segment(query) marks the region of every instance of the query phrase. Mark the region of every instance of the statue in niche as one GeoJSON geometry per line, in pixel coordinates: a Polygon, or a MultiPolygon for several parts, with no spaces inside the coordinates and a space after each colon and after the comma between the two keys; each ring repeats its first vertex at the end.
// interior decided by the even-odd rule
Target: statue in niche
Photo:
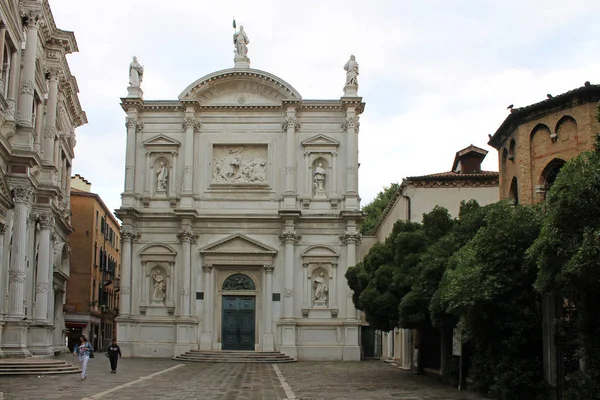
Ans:
{"type": "Polygon", "coordinates": [[[315,193],[315,198],[326,198],[325,191],[325,184],[326,172],[322,165],[320,161],[314,171],[313,178],[315,193]]]}
{"type": "Polygon", "coordinates": [[[313,296],[314,307],[327,307],[327,299],[328,287],[325,281],[324,273],[322,271],[318,277],[313,280],[313,286],[315,289],[314,298],[313,296]]]}
{"type": "Polygon", "coordinates": [[[155,269],[152,274],[153,281],[154,287],[152,298],[152,302],[157,302],[164,303],[166,296],[166,284],[165,279],[163,275],[159,269],[155,269]]]}
{"type": "Polygon", "coordinates": [[[240,26],[240,30],[234,33],[233,41],[235,46],[236,57],[247,57],[247,51],[248,53],[247,44],[249,44],[249,40],[243,26],[240,26]]]}
{"type": "Polygon", "coordinates": [[[355,55],[351,55],[349,60],[344,66],[346,73],[346,86],[358,86],[357,78],[359,74],[359,66],[355,59],[355,55]]]}
{"type": "Polygon", "coordinates": [[[136,56],[134,55],[133,60],[130,64],[129,69],[129,83],[131,87],[140,87],[143,77],[144,68],[141,64],[140,65],[136,56]]]}
{"type": "Polygon", "coordinates": [[[168,171],[166,167],[162,161],[160,165],[156,174],[157,176],[157,189],[155,190],[163,192],[167,190],[168,172],[168,171]]]}

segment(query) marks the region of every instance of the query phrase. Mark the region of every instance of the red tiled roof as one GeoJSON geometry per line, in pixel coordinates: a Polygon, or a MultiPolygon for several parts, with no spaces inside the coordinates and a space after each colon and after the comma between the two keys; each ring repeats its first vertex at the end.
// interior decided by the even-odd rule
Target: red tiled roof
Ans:
{"type": "Polygon", "coordinates": [[[463,180],[487,178],[494,179],[499,177],[499,172],[495,171],[482,171],[479,173],[468,173],[468,174],[450,171],[446,171],[448,172],[444,172],[418,176],[407,177],[405,181],[410,182],[420,180],[434,180],[438,179],[445,180],[463,180]]]}

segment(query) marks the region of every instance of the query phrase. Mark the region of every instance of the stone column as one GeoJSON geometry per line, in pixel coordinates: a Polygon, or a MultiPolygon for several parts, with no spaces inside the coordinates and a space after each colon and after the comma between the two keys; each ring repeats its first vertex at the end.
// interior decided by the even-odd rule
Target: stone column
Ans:
{"type": "MultiPolygon", "coordinates": [[[[4,249],[5,233],[7,230],[7,225],[0,222],[0,299],[6,299],[5,286],[5,276],[7,276],[6,266],[4,262],[4,249]]],[[[0,307],[0,315],[3,315],[5,307],[4,303],[0,307]]]]}
{"type": "Polygon", "coordinates": [[[8,120],[12,121],[16,121],[16,104],[18,100],[19,94],[19,89],[18,91],[20,75],[19,77],[20,69],[21,53],[21,49],[19,46],[16,51],[12,54],[11,61],[11,67],[9,79],[9,87],[7,101],[8,105],[8,109],[6,114],[8,120]]]}
{"type": "Polygon", "coordinates": [[[123,317],[128,317],[131,312],[131,294],[132,284],[131,280],[132,276],[132,242],[140,236],[132,229],[128,227],[124,227],[121,231],[122,249],[121,271],[120,290],[120,315],[123,317]]]}
{"type": "Polygon", "coordinates": [[[264,265],[265,275],[265,306],[264,310],[265,316],[264,320],[265,322],[265,329],[263,335],[263,351],[274,351],[275,347],[274,342],[274,338],[272,330],[273,320],[272,321],[273,313],[272,299],[273,293],[273,272],[274,268],[273,265],[264,265]]]}
{"type": "Polygon", "coordinates": [[[191,273],[191,243],[196,240],[196,236],[189,226],[180,231],[178,237],[182,243],[183,259],[183,270],[181,276],[182,281],[180,285],[180,301],[181,307],[180,312],[180,316],[187,318],[190,318],[190,295],[191,273]]]}
{"type": "Polygon", "coordinates": [[[294,289],[294,261],[295,245],[299,240],[300,236],[296,233],[293,221],[285,221],[284,230],[280,236],[280,240],[284,243],[284,288],[283,311],[283,318],[280,319],[279,324],[282,330],[281,335],[281,351],[293,358],[297,358],[296,333],[296,323],[294,315],[295,308],[294,299],[295,292],[294,289]]]}
{"type": "Polygon", "coordinates": [[[288,107],[285,120],[282,125],[286,132],[286,152],[285,183],[284,206],[286,208],[295,208],[296,178],[296,161],[295,157],[296,153],[295,131],[299,129],[301,125],[299,121],[296,117],[296,112],[294,107],[288,107]],[[289,197],[289,201],[285,199],[289,197]]]}
{"type": "MultiPolygon", "coordinates": [[[[356,361],[360,360],[361,354],[359,343],[359,334],[360,323],[357,317],[357,313],[352,300],[352,291],[348,286],[347,292],[344,329],[343,361],[356,361]]],[[[356,245],[361,242],[361,236],[357,229],[356,225],[348,225],[346,231],[340,237],[342,241],[346,246],[346,256],[347,268],[354,266],[356,263],[356,245]]]]}
{"type": "Polygon", "coordinates": [[[50,247],[51,231],[54,225],[54,217],[51,211],[40,215],[38,220],[40,225],[40,238],[37,274],[36,279],[36,294],[35,319],[40,322],[43,321],[48,321],[48,294],[50,290],[49,271],[51,263],[50,256],[50,247]]]}
{"type": "Polygon", "coordinates": [[[25,297],[26,290],[27,244],[28,235],[27,228],[27,220],[31,209],[30,198],[33,193],[33,188],[28,184],[24,184],[13,188],[15,206],[14,211],[14,221],[11,252],[11,260],[9,268],[9,303],[8,318],[21,320],[24,315],[23,304],[25,297]]]}
{"type": "Polygon", "coordinates": [[[35,65],[38,42],[38,29],[37,25],[41,16],[38,10],[30,12],[26,17],[27,23],[26,45],[23,68],[22,67],[21,92],[19,99],[18,113],[19,115],[19,125],[27,127],[32,127],[32,112],[34,96],[35,78],[35,65]]]}
{"type": "Polygon", "coordinates": [[[144,125],[138,124],[137,113],[131,111],[126,120],[127,133],[126,148],[126,162],[125,183],[124,194],[128,195],[132,195],[134,191],[135,168],[136,148],[136,137],[137,131],[144,125]]]}
{"type": "Polygon", "coordinates": [[[193,175],[194,141],[194,131],[200,129],[200,124],[196,121],[194,109],[192,106],[187,106],[185,116],[183,123],[183,127],[185,130],[184,161],[184,174],[181,204],[182,207],[193,207],[193,175]]]}
{"type": "Polygon", "coordinates": [[[200,350],[212,350],[212,335],[211,331],[212,321],[212,300],[211,287],[213,266],[209,264],[205,264],[202,266],[204,273],[204,294],[203,305],[202,328],[202,332],[200,340],[200,350]]]}
{"type": "Polygon", "coordinates": [[[4,64],[3,65],[4,60],[5,42],[6,31],[7,32],[6,28],[3,24],[0,28],[0,93],[6,97],[6,94],[4,93],[5,83],[4,79],[5,69],[9,66],[4,64]]]}
{"type": "Polygon", "coordinates": [[[54,68],[48,69],[49,75],[49,88],[47,106],[46,118],[44,130],[43,153],[43,163],[46,165],[54,165],[54,145],[57,135],[56,122],[58,98],[58,86],[59,82],[58,69],[54,68]]]}
{"type": "Polygon", "coordinates": [[[41,154],[42,146],[41,148],[42,139],[44,131],[44,106],[43,101],[36,104],[36,110],[35,134],[34,145],[34,149],[37,153],[41,154]]]}
{"type": "Polygon", "coordinates": [[[347,153],[346,157],[347,161],[346,170],[346,209],[354,210],[358,210],[358,142],[359,120],[354,107],[347,107],[347,117],[343,122],[341,127],[347,131],[347,153]]]}

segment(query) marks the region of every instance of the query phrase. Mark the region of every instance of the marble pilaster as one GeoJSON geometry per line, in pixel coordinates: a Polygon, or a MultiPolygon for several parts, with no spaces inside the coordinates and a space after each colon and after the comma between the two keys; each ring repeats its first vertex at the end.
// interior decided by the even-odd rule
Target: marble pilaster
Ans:
{"type": "Polygon", "coordinates": [[[281,351],[292,357],[297,358],[296,329],[297,324],[294,313],[295,309],[294,298],[295,298],[294,279],[294,260],[295,246],[301,237],[295,231],[295,226],[291,221],[286,221],[283,233],[279,237],[284,246],[284,287],[283,310],[283,317],[279,322],[281,329],[281,351]]]}
{"type": "Polygon", "coordinates": [[[132,276],[132,243],[139,235],[132,229],[128,227],[124,227],[121,231],[122,249],[121,274],[120,289],[120,316],[124,317],[128,317],[131,311],[131,296],[132,284],[131,280],[132,276]]]}
{"type": "Polygon", "coordinates": [[[59,80],[58,73],[58,69],[52,68],[48,70],[49,74],[49,87],[47,107],[46,118],[43,136],[43,164],[50,166],[54,165],[54,143],[57,137],[56,120],[58,97],[58,86],[59,80]]]}
{"type": "Polygon", "coordinates": [[[346,209],[351,210],[358,210],[359,205],[358,202],[358,144],[359,118],[356,113],[355,107],[348,106],[346,112],[347,117],[342,123],[342,128],[347,132],[347,151],[346,158],[347,162],[346,169],[346,209]]]}
{"type": "Polygon", "coordinates": [[[295,146],[296,142],[295,133],[302,126],[296,116],[296,111],[294,107],[288,107],[286,114],[286,117],[282,125],[286,133],[286,147],[285,170],[285,181],[284,204],[284,208],[295,208],[296,203],[295,199],[296,187],[296,174],[297,170],[296,163],[296,151],[295,146]]]}
{"type": "Polygon", "coordinates": [[[212,292],[211,287],[213,266],[209,264],[202,265],[203,270],[204,288],[203,310],[202,321],[202,331],[200,339],[200,350],[212,350],[212,334],[211,329],[213,317],[212,312],[212,292]]]}
{"type": "Polygon", "coordinates": [[[194,151],[194,132],[200,129],[200,123],[195,118],[194,107],[187,107],[183,124],[185,131],[184,163],[183,178],[183,183],[181,207],[193,207],[193,173],[194,151]]]}
{"type": "Polygon", "coordinates": [[[19,79],[21,59],[21,51],[20,46],[17,50],[12,53],[11,60],[11,65],[9,73],[9,86],[8,95],[7,99],[8,107],[6,114],[7,120],[15,122],[17,118],[17,103],[19,96],[19,79]]]}
{"type": "Polygon", "coordinates": [[[186,228],[181,230],[178,236],[182,244],[183,258],[183,270],[181,275],[180,292],[180,317],[190,318],[190,299],[191,277],[191,243],[196,240],[196,236],[190,228],[186,228]]]}
{"type": "Polygon", "coordinates": [[[132,195],[134,190],[136,149],[136,140],[137,132],[139,128],[137,116],[136,112],[130,112],[126,119],[127,134],[126,157],[125,186],[124,191],[124,195],[132,195]]]}
{"type": "Polygon", "coordinates": [[[275,346],[272,328],[273,324],[272,316],[273,318],[273,304],[272,300],[273,292],[273,272],[274,268],[273,265],[264,265],[265,277],[265,287],[264,300],[265,307],[264,311],[265,319],[265,325],[262,342],[263,347],[262,351],[275,351],[275,346]]]}

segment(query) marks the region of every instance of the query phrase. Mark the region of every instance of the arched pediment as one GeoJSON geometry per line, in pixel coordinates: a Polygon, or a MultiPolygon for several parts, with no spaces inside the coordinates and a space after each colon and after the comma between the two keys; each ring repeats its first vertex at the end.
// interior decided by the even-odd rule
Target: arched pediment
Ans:
{"type": "Polygon", "coordinates": [[[168,245],[160,244],[150,244],[141,249],[140,255],[145,256],[158,256],[156,255],[165,256],[176,256],[176,251],[168,245]]]}
{"type": "Polygon", "coordinates": [[[323,245],[314,245],[309,247],[302,253],[302,257],[333,257],[337,258],[339,255],[339,253],[331,247],[323,245]]]}
{"type": "Polygon", "coordinates": [[[204,76],[187,87],[179,96],[180,101],[197,101],[204,106],[280,106],[282,101],[293,99],[300,100],[301,96],[296,89],[282,79],[263,71],[252,69],[243,70],[235,69],[227,69],[204,76]]]}

